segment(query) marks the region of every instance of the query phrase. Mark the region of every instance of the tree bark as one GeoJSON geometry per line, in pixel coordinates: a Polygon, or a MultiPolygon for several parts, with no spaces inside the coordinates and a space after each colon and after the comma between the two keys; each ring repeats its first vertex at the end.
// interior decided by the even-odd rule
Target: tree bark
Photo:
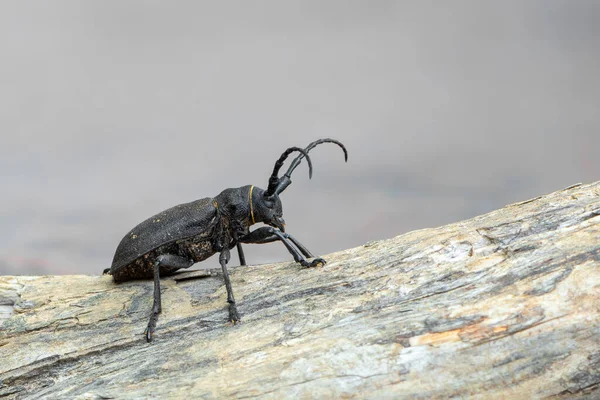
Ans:
{"type": "MultiPolygon", "coordinates": [[[[152,344],[145,343],[143,335],[152,304],[152,280],[114,284],[109,276],[0,276],[0,398],[138,398],[151,396],[177,398],[425,398],[468,397],[486,399],[525,398],[600,398],[600,182],[587,185],[578,185],[467,220],[434,229],[424,229],[325,256],[326,266],[306,269],[293,262],[233,268],[230,276],[243,323],[235,326],[228,324],[226,294],[220,273],[213,271],[195,279],[182,279],[185,275],[163,280],[162,310],[152,344]]],[[[214,257],[204,263],[218,265],[214,257]]]]}

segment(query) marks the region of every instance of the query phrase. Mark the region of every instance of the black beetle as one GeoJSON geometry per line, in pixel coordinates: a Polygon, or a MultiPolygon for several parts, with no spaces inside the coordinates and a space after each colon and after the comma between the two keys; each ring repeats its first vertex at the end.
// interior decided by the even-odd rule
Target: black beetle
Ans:
{"type": "Polygon", "coordinates": [[[309,250],[285,231],[285,225],[282,215],[282,205],[279,196],[291,183],[291,174],[305,157],[309,167],[309,177],[312,177],[312,165],[308,152],[320,143],[334,143],[341,147],[346,161],[348,157],[347,151],[343,144],[333,139],[321,139],[311,143],[304,149],[296,147],[288,148],[276,162],[266,190],[250,185],[237,188],[226,189],[214,198],[205,198],[176,206],[153,216],[133,228],[121,241],[116,250],[111,267],[103,272],[111,275],[116,283],[135,279],[154,278],[154,301],[152,311],[145,334],[147,341],[151,341],[161,307],[160,276],[168,276],[183,268],[188,268],[220,251],[219,261],[222,268],[229,306],[229,318],[234,324],[240,321],[226,265],[230,259],[230,250],[236,245],[241,265],[246,265],[241,243],[261,244],[281,240],[296,261],[306,268],[325,264],[325,260],[317,257],[310,262],[305,259],[314,257],[309,250]],[[279,179],[278,173],[288,155],[296,151],[301,153],[293,161],[285,175],[279,179]],[[249,227],[260,221],[267,225],[250,232],[249,227]]]}

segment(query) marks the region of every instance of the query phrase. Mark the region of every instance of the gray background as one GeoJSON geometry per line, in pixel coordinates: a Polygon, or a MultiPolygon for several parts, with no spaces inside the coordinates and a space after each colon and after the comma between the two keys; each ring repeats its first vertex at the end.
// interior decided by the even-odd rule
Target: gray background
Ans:
{"type": "MultiPolygon", "coordinates": [[[[288,146],[302,146],[319,137],[333,137],[345,142],[351,154],[347,165],[336,147],[324,145],[314,150],[315,177],[309,182],[305,164],[296,170],[293,184],[282,196],[288,229],[318,255],[411,231],[460,220],[573,184],[600,180],[598,150],[600,143],[600,1],[518,1],[305,1],[301,2],[67,1],[39,2],[3,1],[0,6],[0,274],[98,273],[110,264],[116,245],[129,229],[148,216],[176,204],[218,194],[224,188],[252,184],[264,187],[276,157],[288,146]]],[[[281,244],[246,247],[249,263],[291,259],[281,244]]]]}

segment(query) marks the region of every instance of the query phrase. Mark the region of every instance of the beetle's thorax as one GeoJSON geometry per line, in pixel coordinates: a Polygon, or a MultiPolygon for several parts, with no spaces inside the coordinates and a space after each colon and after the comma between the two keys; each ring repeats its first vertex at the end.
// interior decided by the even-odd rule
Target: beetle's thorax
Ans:
{"type": "Polygon", "coordinates": [[[219,215],[226,220],[228,226],[232,229],[241,229],[247,233],[249,227],[255,223],[260,222],[258,218],[252,218],[252,214],[256,215],[255,210],[251,210],[251,200],[250,195],[255,193],[257,189],[250,185],[242,187],[227,189],[223,191],[214,198],[215,206],[218,210],[219,215]]]}

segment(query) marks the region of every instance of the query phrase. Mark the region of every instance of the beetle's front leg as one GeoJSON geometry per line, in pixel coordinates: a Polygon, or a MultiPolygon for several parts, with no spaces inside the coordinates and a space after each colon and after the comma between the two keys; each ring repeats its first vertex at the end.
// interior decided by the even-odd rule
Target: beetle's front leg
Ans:
{"type": "Polygon", "coordinates": [[[316,258],[311,262],[307,261],[305,257],[309,258],[313,257],[312,253],[293,237],[287,233],[284,233],[270,226],[268,226],[259,228],[240,238],[239,241],[243,243],[261,244],[273,242],[279,240],[284,244],[293,257],[295,261],[306,267],[312,267],[326,264],[325,260],[321,258],[316,258]],[[290,242],[297,246],[300,252],[293,246],[290,242]]]}
{"type": "Polygon", "coordinates": [[[308,258],[312,258],[315,256],[305,247],[296,239],[291,235],[289,233],[281,232],[285,238],[289,239],[303,254],[303,255],[308,258]]]}
{"type": "Polygon", "coordinates": [[[226,266],[230,259],[230,253],[229,249],[225,248],[220,254],[219,261],[222,267],[227,294],[227,300],[229,304],[229,320],[234,324],[241,322],[241,321],[236,305],[232,289],[230,278],[226,266]]]}

